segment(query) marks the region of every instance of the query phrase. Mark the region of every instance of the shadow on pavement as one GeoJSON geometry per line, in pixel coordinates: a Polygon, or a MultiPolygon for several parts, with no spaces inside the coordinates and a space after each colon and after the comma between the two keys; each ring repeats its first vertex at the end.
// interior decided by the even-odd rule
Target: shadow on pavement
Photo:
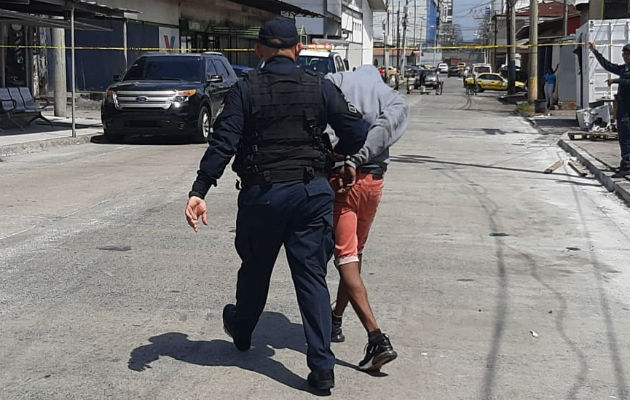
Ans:
{"type": "MultiPolygon", "coordinates": [[[[444,161],[427,159],[425,156],[413,155],[402,155],[398,156],[392,156],[390,161],[399,163],[416,164],[433,163],[445,165],[458,166],[463,166],[488,169],[492,169],[510,171],[528,173],[546,175],[543,170],[533,170],[505,167],[501,167],[489,165],[466,163],[444,161]]],[[[553,176],[564,176],[592,180],[595,178],[589,177],[581,177],[569,174],[554,172],[553,176]]],[[[437,169],[436,167],[431,169],[437,169]]]]}
{"type": "Polygon", "coordinates": [[[112,143],[103,135],[97,135],[90,139],[91,143],[108,145],[113,144],[117,145],[120,144],[147,145],[179,145],[190,144],[190,140],[188,137],[176,136],[162,136],[140,135],[129,136],[124,138],[120,143],[112,143]]]}
{"type": "MultiPolygon", "coordinates": [[[[291,349],[305,355],[306,349],[302,325],[293,323],[283,314],[274,312],[263,312],[253,336],[252,348],[248,351],[242,352],[236,349],[231,340],[216,339],[208,341],[201,340],[197,341],[189,340],[187,334],[178,332],[170,332],[150,337],[151,344],[140,346],[132,350],[128,364],[129,369],[140,372],[152,367],[151,364],[158,361],[160,357],[170,357],[180,361],[202,366],[236,367],[258,373],[294,389],[320,395],[323,393],[313,392],[304,378],[299,376],[287,368],[281,363],[273,359],[276,349],[291,349]]],[[[337,364],[357,369],[354,365],[338,360],[337,364]]]]}

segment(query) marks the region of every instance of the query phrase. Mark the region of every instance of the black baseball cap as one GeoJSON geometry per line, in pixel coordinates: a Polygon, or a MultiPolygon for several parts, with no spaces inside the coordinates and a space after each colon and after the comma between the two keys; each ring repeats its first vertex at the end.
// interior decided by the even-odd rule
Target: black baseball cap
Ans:
{"type": "Polygon", "coordinates": [[[622,52],[629,52],[630,54],[630,44],[626,44],[622,49],[622,52]]]}
{"type": "Polygon", "coordinates": [[[293,21],[285,18],[275,18],[268,21],[260,28],[259,33],[258,42],[265,46],[275,48],[289,48],[297,44],[299,41],[297,30],[293,21]]]}

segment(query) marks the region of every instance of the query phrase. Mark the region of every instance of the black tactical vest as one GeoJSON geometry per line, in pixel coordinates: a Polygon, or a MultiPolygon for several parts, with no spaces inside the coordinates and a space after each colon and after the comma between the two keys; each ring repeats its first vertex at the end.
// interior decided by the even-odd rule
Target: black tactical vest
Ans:
{"type": "Polygon", "coordinates": [[[242,180],[244,186],[294,181],[307,181],[325,173],[328,167],[331,153],[328,135],[323,132],[325,125],[325,115],[320,75],[297,68],[292,74],[284,75],[265,72],[251,72],[247,78],[250,96],[250,112],[245,121],[245,132],[241,139],[233,167],[242,180]]]}

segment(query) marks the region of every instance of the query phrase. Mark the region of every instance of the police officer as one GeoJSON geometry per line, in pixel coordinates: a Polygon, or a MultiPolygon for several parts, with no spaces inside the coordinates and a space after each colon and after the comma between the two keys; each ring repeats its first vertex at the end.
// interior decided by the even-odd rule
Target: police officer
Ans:
{"type": "Polygon", "coordinates": [[[604,58],[597,50],[595,44],[591,42],[587,45],[604,69],[619,76],[617,79],[607,79],[608,86],[612,84],[618,84],[617,102],[617,116],[616,114],[619,141],[621,153],[621,160],[620,165],[616,173],[611,176],[614,178],[622,178],[630,174],[630,44],[626,44],[622,49],[622,56],[625,63],[620,65],[614,64],[604,58]]]}
{"type": "Polygon", "coordinates": [[[329,149],[328,136],[323,132],[328,122],[341,138],[335,148],[336,153],[349,156],[359,150],[365,141],[369,125],[333,84],[314,72],[298,68],[295,62],[302,47],[294,23],[290,20],[278,18],[265,23],[261,29],[255,51],[263,61],[262,67],[237,83],[226,96],[223,110],[215,124],[211,142],[202,159],[186,208],[187,222],[197,231],[199,218],[207,225],[207,208],[204,198],[211,186],[215,185],[232,156],[236,155],[233,168],[240,178],[235,246],[242,261],[238,274],[235,305],[227,304],[223,311],[223,326],[239,350],[247,351],[251,344],[251,336],[266,303],[271,275],[280,247],[284,245],[296,292],[307,343],[307,363],[311,371],[307,381],[313,389],[326,391],[335,386],[333,370],[335,359],[330,347],[331,318],[329,293],[326,282],[327,263],[332,255],[334,244],[332,234],[333,203],[335,195],[327,180],[329,149]]]}

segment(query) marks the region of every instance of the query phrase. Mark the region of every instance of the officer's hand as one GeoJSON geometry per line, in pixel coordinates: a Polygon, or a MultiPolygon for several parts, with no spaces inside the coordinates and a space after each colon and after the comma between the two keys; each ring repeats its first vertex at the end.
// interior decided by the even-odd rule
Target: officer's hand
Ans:
{"type": "Polygon", "coordinates": [[[336,162],[339,161],[343,161],[345,158],[345,156],[341,154],[333,152],[333,158],[336,162]]]}
{"type": "Polygon", "coordinates": [[[612,79],[607,79],[606,81],[608,86],[611,86],[613,84],[618,83],[617,79],[614,79],[610,78],[612,79]]]}
{"type": "Polygon", "coordinates": [[[596,50],[596,46],[594,42],[588,42],[588,47],[590,51],[594,51],[596,50]]]}
{"type": "Polygon", "coordinates": [[[207,226],[207,209],[206,202],[202,199],[195,196],[191,196],[188,201],[185,212],[187,221],[188,223],[194,230],[196,233],[198,230],[198,221],[199,217],[201,217],[203,224],[207,226]]]}

